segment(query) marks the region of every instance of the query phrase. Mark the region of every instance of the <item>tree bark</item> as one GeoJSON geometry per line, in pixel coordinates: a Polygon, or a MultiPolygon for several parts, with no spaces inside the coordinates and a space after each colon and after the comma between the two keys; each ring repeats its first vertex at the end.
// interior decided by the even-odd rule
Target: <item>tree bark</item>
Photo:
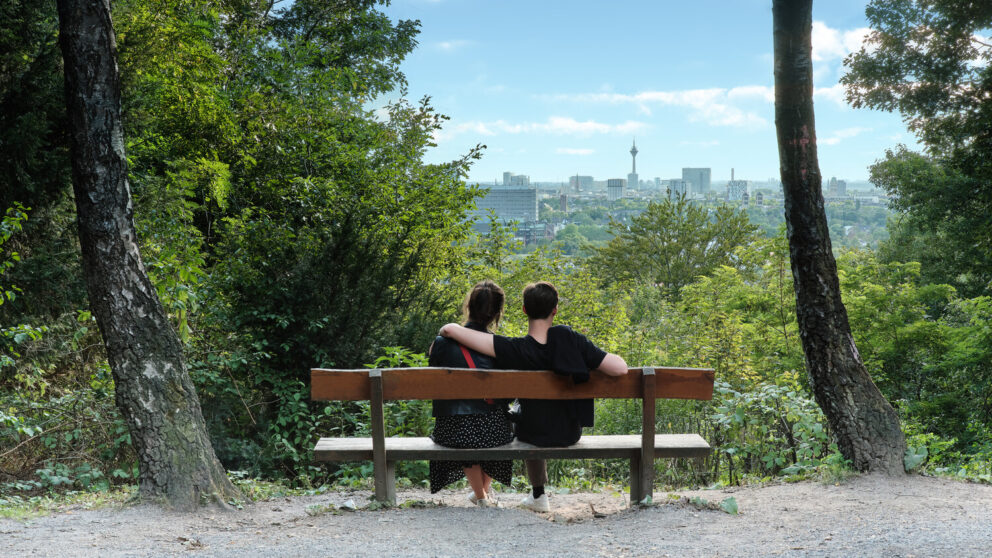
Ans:
{"type": "Polygon", "coordinates": [[[60,43],[64,61],[66,98],[71,136],[73,182],[84,271],[90,304],[102,334],[116,387],[116,405],[127,422],[139,462],[139,496],[187,510],[212,499],[224,503],[239,496],[216,457],[207,433],[197,396],[187,372],[182,347],[147,276],[137,247],[123,141],[116,48],[108,0],[58,0],[60,43]]]}
{"type": "Polygon", "coordinates": [[[797,304],[797,316],[806,365],[816,400],[824,412],[837,438],[840,451],[857,470],[894,474],[904,472],[905,441],[897,414],[871,380],[856,348],[840,293],[839,282],[824,209],[814,123],[811,47],[812,0],[773,0],[774,40],[775,114],[785,206],[785,213],[797,304]]]}

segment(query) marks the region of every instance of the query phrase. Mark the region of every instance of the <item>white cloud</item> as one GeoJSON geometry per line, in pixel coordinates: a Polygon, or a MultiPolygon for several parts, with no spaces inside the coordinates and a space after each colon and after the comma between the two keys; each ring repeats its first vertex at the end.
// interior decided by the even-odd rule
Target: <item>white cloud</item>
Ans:
{"type": "Polygon", "coordinates": [[[838,130],[832,133],[831,135],[824,138],[818,138],[817,143],[820,145],[838,145],[842,140],[854,137],[863,133],[871,131],[873,128],[857,127],[851,127],[838,130]]]}
{"type": "Polygon", "coordinates": [[[750,86],[740,86],[730,89],[726,96],[731,99],[739,99],[756,98],[764,100],[768,102],[774,102],[774,88],[769,86],[763,86],[754,85],[750,86]]]}
{"type": "Polygon", "coordinates": [[[441,41],[433,44],[433,48],[446,52],[453,52],[464,48],[473,44],[473,41],[467,40],[462,40],[441,41]]]}
{"type": "Polygon", "coordinates": [[[579,155],[584,156],[593,154],[595,150],[587,148],[556,148],[556,154],[573,155],[579,155]]]}
{"type": "Polygon", "coordinates": [[[846,91],[843,85],[838,83],[829,87],[818,87],[814,89],[814,100],[819,99],[831,101],[842,107],[846,107],[845,96],[846,91]]]}
{"type": "Polygon", "coordinates": [[[701,121],[714,126],[763,127],[769,123],[766,119],[754,112],[744,110],[730,104],[730,92],[734,91],[734,99],[742,99],[748,97],[758,97],[768,100],[769,96],[767,89],[760,86],[749,86],[730,90],[718,88],[672,91],[645,91],[631,95],[614,93],[595,93],[553,96],[551,100],[593,103],[620,104],[636,104],[643,113],[650,114],[651,105],[661,105],[685,107],[691,109],[688,115],[690,121],[701,121]]]}
{"type": "Polygon", "coordinates": [[[812,60],[817,61],[829,60],[837,58],[842,58],[859,49],[865,37],[870,32],[869,28],[865,27],[847,31],[843,31],[831,28],[821,21],[813,21],[812,26],[812,60]]]}
{"type": "Polygon", "coordinates": [[[618,134],[629,135],[642,131],[648,127],[645,123],[631,120],[617,124],[609,124],[590,120],[580,121],[570,117],[553,116],[544,122],[533,122],[511,123],[504,120],[498,120],[489,122],[473,121],[456,123],[447,127],[434,135],[435,142],[440,142],[461,134],[470,133],[485,136],[493,136],[499,134],[519,134],[530,133],[585,137],[596,134],[618,134]]]}

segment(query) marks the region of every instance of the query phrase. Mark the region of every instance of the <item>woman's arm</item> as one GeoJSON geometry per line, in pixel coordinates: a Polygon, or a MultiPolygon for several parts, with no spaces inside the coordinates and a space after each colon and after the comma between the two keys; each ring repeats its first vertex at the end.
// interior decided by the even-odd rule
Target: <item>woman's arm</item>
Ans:
{"type": "Polygon", "coordinates": [[[469,329],[454,323],[449,323],[442,327],[439,333],[440,335],[451,339],[468,348],[477,352],[491,357],[495,357],[493,338],[492,334],[469,329]]]}
{"type": "Polygon", "coordinates": [[[597,369],[611,376],[620,376],[628,374],[628,368],[627,364],[623,358],[613,353],[608,353],[597,369]]]}

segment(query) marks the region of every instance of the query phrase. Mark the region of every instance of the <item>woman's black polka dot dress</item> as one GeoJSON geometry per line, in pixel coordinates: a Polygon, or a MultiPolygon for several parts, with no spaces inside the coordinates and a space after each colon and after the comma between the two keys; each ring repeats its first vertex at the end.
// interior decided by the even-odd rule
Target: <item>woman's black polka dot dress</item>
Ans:
{"type": "MultiPolygon", "coordinates": [[[[509,443],[513,440],[512,426],[505,408],[500,407],[486,414],[473,414],[436,417],[434,430],[431,437],[437,444],[454,448],[482,448],[495,447],[509,443]]],[[[429,477],[431,493],[436,493],[448,485],[464,477],[464,468],[480,464],[485,473],[502,484],[509,486],[512,479],[512,460],[501,460],[497,461],[430,461],[429,477]]]]}

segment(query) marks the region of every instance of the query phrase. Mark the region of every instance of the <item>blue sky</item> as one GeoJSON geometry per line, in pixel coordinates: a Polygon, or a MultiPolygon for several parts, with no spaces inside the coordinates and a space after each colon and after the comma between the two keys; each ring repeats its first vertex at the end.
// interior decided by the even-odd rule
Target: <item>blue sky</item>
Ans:
{"type": "MultiPolygon", "coordinates": [[[[470,180],[493,183],[505,171],[529,175],[532,181],[567,181],[572,174],[592,175],[598,179],[625,177],[630,170],[630,145],[635,136],[639,152],[637,164],[641,178],[680,178],[682,167],[711,167],[714,181],[729,178],[731,166],[739,179],[764,180],[779,177],[774,125],[771,0],[669,0],[612,2],[576,0],[396,0],[384,11],[395,19],[419,19],[422,24],[418,47],[403,64],[412,100],[430,94],[436,109],[450,117],[427,159],[433,162],[455,159],[479,142],[488,147],[470,172],[470,180]]],[[[814,68],[816,123],[822,174],[852,180],[866,180],[869,166],[897,143],[916,144],[898,115],[847,107],[838,80],[843,71],[842,58],[859,45],[866,28],[863,0],[814,1],[814,68]]]]}

